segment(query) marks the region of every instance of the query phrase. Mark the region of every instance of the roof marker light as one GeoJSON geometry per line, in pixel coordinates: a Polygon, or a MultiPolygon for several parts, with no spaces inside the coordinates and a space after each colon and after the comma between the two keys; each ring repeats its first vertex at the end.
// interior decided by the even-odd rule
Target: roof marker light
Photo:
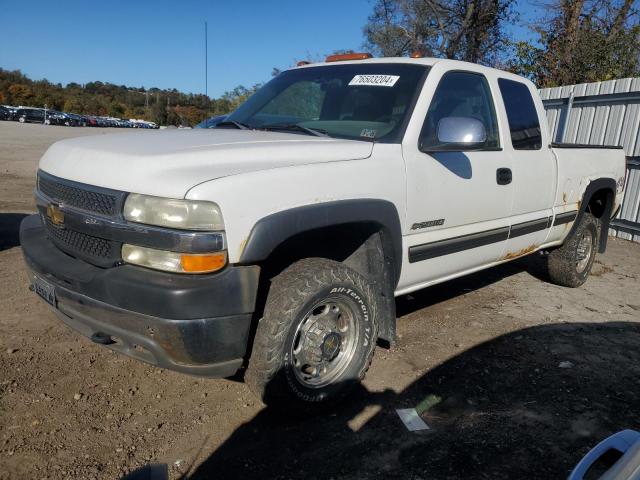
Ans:
{"type": "Polygon", "coordinates": [[[345,54],[340,54],[330,55],[326,57],[325,62],[349,61],[354,60],[362,60],[372,58],[372,55],[369,53],[347,53],[345,54]]]}

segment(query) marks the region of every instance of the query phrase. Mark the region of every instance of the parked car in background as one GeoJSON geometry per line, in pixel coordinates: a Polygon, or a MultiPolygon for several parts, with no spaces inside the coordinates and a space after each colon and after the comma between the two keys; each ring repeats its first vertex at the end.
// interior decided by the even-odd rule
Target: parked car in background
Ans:
{"type": "Polygon", "coordinates": [[[65,125],[67,118],[65,113],[53,110],[47,110],[46,115],[45,124],[50,125],[65,125]]]}
{"type": "Polygon", "coordinates": [[[135,128],[150,129],[155,129],[159,128],[154,122],[150,122],[142,120],[135,120],[133,123],[133,127],[135,128]]]}
{"type": "Polygon", "coordinates": [[[72,114],[65,112],[61,112],[60,115],[60,125],[69,126],[78,126],[76,121],[72,118],[72,114]]]}
{"type": "Polygon", "coordinates": [[[8,108],[4,106],[0,106],[0,120],[4,120],[6,121],[11,120],[13,119],[13,115],[12,111],[8,108]]]}
{"type": "Polygon", "coordinates": [[[72,113],[66,113],[67,121],[69,123],[65,123],[65,125],[72,126],[86,126],[86,120],[83,116],[72,113]]]}
{"type": "Polygon", "coordinates": [[[144,120],[132,120],[106,116],[86,115],[81,115],[73,113],[35,107],[12,107],[8,105],[0,105],[0,120],[13,120],[22,122],[43,123],[48,125],[69,126],[75,127],[82,126],[120,128],[134,128],[157,129],[158,127],[155,123],[144,120]]]}
{"type": "Polygon", "coordinates": [[[215,128],[216,126],[227,118],[227,115],[217,115],[219,116],[214,116],[206,119],[196,125],[194,128],[215,128]]]}
{"type": "Polygon", "coordinates": [[[8,110],[9,114],[9,116],[8,120],[17,120],[16,115],[18,108],[13,106],[7,105],[3,105],[1,106],[8,110]]]}
{"type": "Polygon", "coordinates": [[[45,123],[45,114],[43,109],[27,108],[21,108],[17,110],[16,115],[17,120],[21,123],[45,123]]]}

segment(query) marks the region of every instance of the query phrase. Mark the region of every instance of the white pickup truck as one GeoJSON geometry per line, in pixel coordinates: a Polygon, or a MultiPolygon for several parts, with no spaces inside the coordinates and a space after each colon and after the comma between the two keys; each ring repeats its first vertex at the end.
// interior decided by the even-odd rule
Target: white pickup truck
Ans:
{"type": "Polygon", "coordinates": [[[509,73],[462,62],[422,58],[371,58],[366,54],[351,54],[287,70],[269,82],[214,129],[130,133],[78,138],[55,143],[40,160],[36,197],[39,214],[24,218],[20,238],[34,290],[50,304],[66,324],[100,344],[160,367],[208,377],[227,377],[239,373],[267,404],[308,405],[340,398],[365,375],[378,340],[393,343],[396,324],[394,297],[539,251],[546,251],[550,281],[576,288],[586,280],[597,252],[605,249],[609,222],[620,206],[625,180],[625,159],[622,149],[551,143],[543,106],[532,83],[509,73]]]}

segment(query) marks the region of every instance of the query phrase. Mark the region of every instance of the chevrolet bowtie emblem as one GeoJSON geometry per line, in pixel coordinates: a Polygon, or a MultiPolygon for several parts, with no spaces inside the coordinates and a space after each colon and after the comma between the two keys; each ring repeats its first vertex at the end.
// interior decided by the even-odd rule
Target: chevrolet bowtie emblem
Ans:
{"type": "Polygon", "coordinates": [[[46,212],[47,216],[54,225],[59,226],[64,226],[64,212],[60,210],[59,206],[54,204],[48,204],[46,212]]]}

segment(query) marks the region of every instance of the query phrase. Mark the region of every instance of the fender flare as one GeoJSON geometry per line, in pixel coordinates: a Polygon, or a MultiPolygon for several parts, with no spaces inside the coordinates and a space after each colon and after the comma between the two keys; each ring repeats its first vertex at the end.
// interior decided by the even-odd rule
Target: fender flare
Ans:
{"type": "Polygon", "coordinates": [[[600,178],[590,182],[587,186],[583,194],[577,216],[567,237],[573,234],[586,210],[589,203],[596,191],[603,190],[610,190],[611,197],[605,206],[605,210],[601,218],[601,232],[598,251],[603,254],[606,250],[608,235],[608,231],[615,199],[616,185],[616,181],[611,178],[600,178]]]}
{"type": "Polygon", "coordinates": [[[349,200],[334,201],[292,208],[275,213],[262,218],[253,226],[241,255],[239,263],[244,264],[253,264],[258,263],[268,258],[278,245],[295,235],[324,227],[335,226],[352,223],[368,223],[378,225],[385,233],[384,238],[388,239],[389,255],[394,266],[393,279],[393,287],[397,286],[400,275],[402,260],[402,234],[399,216],[396,206],[390,201],[378,199],[353,199],[349,200]]]}

